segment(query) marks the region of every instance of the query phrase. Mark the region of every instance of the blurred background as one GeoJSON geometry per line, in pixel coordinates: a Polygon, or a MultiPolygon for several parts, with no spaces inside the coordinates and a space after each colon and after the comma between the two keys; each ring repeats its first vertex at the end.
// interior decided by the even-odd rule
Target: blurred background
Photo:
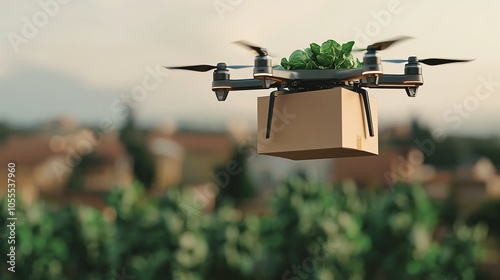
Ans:
{"type": "MultiPolygon", "coordinates": [[[[0,96],[0,173],[0,178],[7,178],[7,163],[16,163],[17,226],[16,231],[16,274],[7,271],[6,258],[8,233],[4,225],[0,231],[2,279],[500,279],[500,132],[497,125],[500,85],[497,29],[499,4],[391,0],[366,3],[362,1],[274,1],[216,0],[202,1],[60,0],[22,1],[0,3],[0,96]],[[378,99],[380,156],[322,160],[295,161],[256,154],[256,98],[269,94],[269,90],[231,92],[226,102],[218,102],[211,90],[212,73],[169,71],[161,66],[201,64],[253,64],[253,54],[231,43],[241,39],[268,48],[276,63],[296,50],[331,39],[341,43],[354,40],[357,47],[401,35],[416,37],[380,53],[383,59],[438,57],[475,60],[467,64],[423,66],[424,83],[416,98],[408,98],[403,90],[370,90],[371,96],[378,99]]],[[[2,224],[7,218],[7,187],[0,189],[2,224]]],[[[252,69],[231,70],[231,78],[251,78],[252,69]]],[[[403,73],[403,65],[383,64],[386,73],[403,73]]]]}

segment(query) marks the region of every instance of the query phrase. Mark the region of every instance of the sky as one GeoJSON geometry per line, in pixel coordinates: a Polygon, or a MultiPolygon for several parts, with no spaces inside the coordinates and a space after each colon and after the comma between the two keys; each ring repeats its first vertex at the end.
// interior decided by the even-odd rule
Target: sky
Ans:
{"type": "MultiPolygon", "coordinates": [[[[358,47],[402,35],[415,37],[380,53],[382,59],[406,58],[415,55],[420,58],[438,57],[476,60],[470,63],[423,67],[424,84],[415,98],[409,98],[403,90],[370,90],[371,96],[379,100],[379,127],[406,123],[415,117],[423,123],[451,134],[476,135],[500,135],[498,128],[500,97],[499,49],[500,2],[415,1],[397,0],[369,1],[228,0],[176,1],[154,0],[139,1],[125,0],[45,0],[35,1],[19,0],[0,2],[0,121],[18,125],[33,125],[67,114],[84,123],[97,123],[107,118],[119,123],[123,118],[123,104],[131,103],[139,120],[146,124],[160,124],[174,120],[185,120],[203,124],[227,121],[256,123],[257,97],[270,94],[269,90],[231,92],[226,102],[218,102],[211,90],[212,73],[162,70],[161,66],[226,63],[231,64],[253,64],[253,54],[231,42],[243,39],[269,49],[276,64],[295,50],[305,48],[312,42],[322,43],[328,39],[344,42],[354,40],[358,47]]],[[[252,69],[231,70],[231,78],[252,78],[252,69]]],[[[403,73],[404,65],[383,64],[385,73],[403,73]]]]}

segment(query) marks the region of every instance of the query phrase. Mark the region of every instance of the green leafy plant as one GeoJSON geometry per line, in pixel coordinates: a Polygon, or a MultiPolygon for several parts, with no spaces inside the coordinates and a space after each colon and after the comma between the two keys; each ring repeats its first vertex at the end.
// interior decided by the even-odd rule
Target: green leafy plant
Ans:
{"type": "MultiPolygon", "coordinates": [[[[0,255],[0,279],[70,280],[131,279],[151,280],[160,279],[201,280],[208,279],[236,279],[247,280],[304,279],[376,280],[391,279],[450,279],[479,280],[488,279],[480,269],[487,230],[483,224],[468,226],[457,218],[445,227],[439,223],[439,208],[435,207],[422,186],[398,183],[391,192],[360,191],[353,182],[347,181],[335,186],[325,183],[311,181],[304,177],[294,175],[278,186],[271,200],[269,214],[262,216],[253,216],[225,203],[211,213],[186,211],[199,199],[190,188],[172,186],[161,197],[151,196],[141,182],[114,188],[104,197],[107,205],[102,212],[82,205],[63,206],[39,201],[26,208],[20,202],[16,210],[16,273],[7,272],[7,253],[0,255]]],[[[0,218],[4,229],[8,216],[5,196],[0,202],[0,218]]],[[[0,233],[0,252],[10,252],[7,236],[5,231],[0,233]]]]}
{"type": "Polygon", "coordinates": [[[347,42],[341,45],[334,40],[331,39],[324,42],[321,46],[315,43],[311,43],[309,47],[303,50],[296,50],[290,55],[289,59],[282,58],[280,68],[287,70],[310,69],[348,69],[360,67],[363,64],[356,58],[354,58],[351,52],[354,45],[354,41],[347,42]]]}

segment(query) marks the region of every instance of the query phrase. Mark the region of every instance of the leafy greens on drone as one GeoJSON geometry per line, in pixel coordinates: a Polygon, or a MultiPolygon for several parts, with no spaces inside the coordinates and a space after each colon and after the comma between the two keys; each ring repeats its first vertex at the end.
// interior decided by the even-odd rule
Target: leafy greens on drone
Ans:
{"type": "Polygon", "coordinates": [[[321,46],[315,43],[311,43],[309,47],[303,50],[296,50],[290,55],[289,59],[282,58],[281,62],[281,66],[277,66],[286,70],[311,69],[348,69],[360,67],[363,64],[356,58],[354,58],[351,52],[355,41],[350,41],[341,45],[334,40],[331,39],[324,42],[321,46]]]}

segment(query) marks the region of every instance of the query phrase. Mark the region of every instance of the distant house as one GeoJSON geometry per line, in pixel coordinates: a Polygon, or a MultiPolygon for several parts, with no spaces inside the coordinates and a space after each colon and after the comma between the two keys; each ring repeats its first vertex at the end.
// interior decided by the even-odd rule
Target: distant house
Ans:
{"type": "Polygon", "coordinates": [[[437,200],[443,200],[449,197],[452,186],[454,179],[454,174],[448,170],[437,170],[432,178],[426,182],[425,187],[430,198],[437,200]]]}
{"type": "Polygon", "coordinates": [[[473,176],[476,180],[484,182],[486,186],[486,193],[493,197],[500,198],[500,175],[497,171],[491,160],[483,157],[479,159],[473,167],[472,172],[473,176]]]}
{"type": "Polygon", "coordinates": [[[458,167],[453,174],[453,181],[449,184],[457,189],[457,202],[462,205],[462,211],[472,211],[490,197],[500,198],[500,176],[495,167],[489,159],[483,157],[473,160],[458,167]]]}
{"type": "Polygon", "coordinates": [[[462,210],[467,211],[473,209],[489,197],[493,197],[500,198],[500,176],[495,167],[489,159],[485,158],[478,158],[480,159],[470,161],[452,169],[438,169],[434,171],[432,176],[425,180],[425,187],[430,197],[434,199],[445,199],[452,195],[453,190],[456,201],[464,206],[462,210]]]}
{"type": "Polygon", "coordinates": [[[218,166],[226,164],[232,155],[236,146],[236,143],[230,134],[224,131],[194,131],[183,130],[170,133],[159,131],[154,131],[149,134],[147,142],[149,149],[155,157],[157,168],[155,187],[163,189],[168,186],[181,183],[185,185],[195,185],[207,183],[212,181],[211,174],[218,166]]]}
{"type": "MultiPolygon", "coordinates": [[[[115,137],[111,136],[103,139],[97,143],[92,147],[92,151],[84,156],[72,169],[63,191],[57,192],[43,192],[42,196],[49,200],[61,203],[80,203],[92,206],[99,209],[104,210],[105,206],[103,195],[115,186],[121,187],[128,186],[132,183],[134,176],[132,170],[132,164],[124,146],[115,137]]],[[[73,146],[79,142],[74,142],[69,146],[73,146]]],[[[52,165],[57,164],[53,160],[52,165]]],[[[79,135],[83,134],[80,131],[79,135]]]]}
{"type": "MultiPolygon", "coordinates": [[[[129,160],[123,145],[112,137],[104,138],[99,141],[92,137],[92,133],[86,129],[79,129],[63,135],[50,135],[46,133],[38,133],[20,136],[12,136],[5,141],[4,145],[0,147],[0,163],[6,166],[8,162],[14,162],[16,166],[16,177],[17,189],[25,202],[30,203],[41,196],[61,196],[69,189],[73,189],[75,170],[79,170],[79,181],[81,190],[101,193],[108,190],[112,186],[116,184],[126,184],[132,181],[132,175],[129,160]],[[84,158],[89,158],[85,163],[84,158]]],[[[0,169],[0,176],[6,176],[4,169],[0,169]]],[[[6,190],[2,188],[0,195],[6,190]]]]}
{"type": "Polygon", "coordinates": [[[333,182],[340,182],[347,179],[352,180],[361,187],[371,187],[378,188],[391,187],[396,181],[409,182],[424,182],[431,178],[434,174],[434,170],[427,166],[423,165],[424,156],[422,152],[415,148],[406,148],[402,149],[391,149],[381,150],[378,156],[357,157],[336,159],[333,168],[333,182]]]}
{"type": "MultiPolygon", "coordinates": [[[[5,167],[11,162],[16,164],[15,176],[17,193],[21,195],[24,201],[29,204],[39,197],[41,191],[53,189],[54,190],[62,190],[69,177],[65,175],[59,179],[56,174],[52,171],[51,164],[52,160],[64,160],[64,153],[57,153],[52,150],[49,143],[50,137],[46,134],[37,134],[33,135],[17,136],[8,138],[0,148],[0,164],[5,167]]],[[[7,168],[0,168],[0,178],[7,178],[7,168]]],[[[4,194],[7,188],[0,188],[0,195],[4,194]]]]}
{"type": "Polygon", "coordinates": [[[82,179],[83,179],[82,184],[84,190],[88,191],[105,192],[115,185],[121,186],[130,184],[133,181],[132,164],[123,144],[117,140],[105,139],[97,145],[96,145],[92,154],[90,154],[89,159],[83,170],[82,179]]]}
{"type": "Polygon", "coordinates": [[[155,166],[156,170],[155,180],[153,183],[153,188],[159,191],[164,189],[169,186],[179,184],[182,179],[182,169],[184,158],[184,148],[170,138],[157,134],[151,136],[148,142],[148,147],[155,159],[155,166]]]}

